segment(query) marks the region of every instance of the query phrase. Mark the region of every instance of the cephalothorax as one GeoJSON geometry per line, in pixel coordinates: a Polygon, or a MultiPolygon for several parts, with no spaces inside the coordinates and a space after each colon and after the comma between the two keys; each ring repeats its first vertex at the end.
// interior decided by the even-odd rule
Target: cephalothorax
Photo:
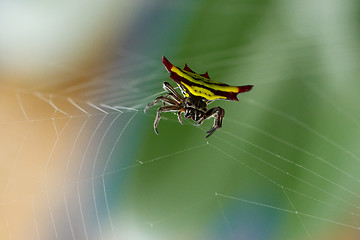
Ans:
{"type": "Polygon", "coordinates": [[[156,104],[160,101],[163,102],[163,106],[158,108],[156,117],[154,123],[154,129],[156,134],[158,134],[157,127],[161,117],[161,112],[177,112],[177,116],[180,123],[183,124],[181,113],[183,113],[185,118],[192,119],[196,125],[201,125],[205,119],[214,117],[214,123],[211,129],[207,133],[206,138],[212,135],[218,128],[222,127],[222,121],[225,113],[224,109],[218,106],[207,110],[207,105],[213,101],[218,99],[238,101],[237,94],[250,91],[254,85],[234,86],[230,86],[224,83],[218,82],[211,80],[207,72],[204,74],[198,74],[193,71],[185,64],[184,70],[173,65],[163,56],[162,61],[170,76],[177,84],[181,90],[183,97],[167,82],[163,82],[163,87],[167,94],[158,97],[144,108],[144,113],[149,108],[156,104]]]}

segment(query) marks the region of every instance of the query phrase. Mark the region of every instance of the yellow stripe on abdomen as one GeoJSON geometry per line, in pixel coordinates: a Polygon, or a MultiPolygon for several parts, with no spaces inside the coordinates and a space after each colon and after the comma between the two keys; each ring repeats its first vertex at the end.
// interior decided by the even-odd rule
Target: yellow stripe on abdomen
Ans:
{"type": "MultiPolygon", "coordinates": [[[[189,75],[178,69],[178,68],[174,66],[170,69],[179,76],[186,79],[191,82],[195,84],[201,85],[208,88],[215,90],[226,92],[230,92],[237,93],[239,90],[239,88],[235,86],[220,86],[215,84],[207,83],[203,81],[194,79],[189,75]]],[[[191,93],[191,88],[195,88],[195,86],[191,86],[191,87],[187,85],[187,87],[191,93]]],[[[193,74],[199,77],[200,78],[202,78],[202,76],[198,74],[193,74]]],[[[222,97],[222,99],[225,99],[226,97],[219,96],[215,99],[219,99],[219,97],[222,97]]],[[[204,91],[208,91],[209,92],[208,90],[204,89],[204,91]]],[[[195,94],[193,95],[198,95],[199,97],[199,94],[195,94]]]]}
{"type": "Polygon", "coordinates": [[[212,101],[214,100],[221,99],[227,99],[225,96],[217,95],[210,91],[206,89],[199,87],[195,86],[191,86],[191,87],[183,82],[180,83],[183,85],[188,89],[191,94],[195,96],[199,96],[212,101]]]}

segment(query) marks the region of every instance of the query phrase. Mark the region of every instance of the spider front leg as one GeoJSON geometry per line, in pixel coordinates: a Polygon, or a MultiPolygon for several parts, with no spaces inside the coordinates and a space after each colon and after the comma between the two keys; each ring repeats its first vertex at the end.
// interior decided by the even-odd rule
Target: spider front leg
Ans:
{"type": "Polygon", "coordinates": [[[164,112],[171,112],[180,111],[182,110],[182,106],[178,105],[171,105],[169,106],[165,106],[158,108],[156,117],[154,123],[154,130],[157,135],[158,135],[157,127],[159,122],[161,118],[161,113],[164,112]]]}
{"type": "Polygon", "coordinates": [[[179,103],[182,102],[182,98],[183,99],[179,93],[167,82],[164,82],[163,85],[163,89],[169,93],[169,95],[173,97],[174,99],[175,100],[179,102],[179,103]]]}
{"type": "Polygon", "coordinates": [[[184,109],[181,109],[181,110],[177,112],[177,116],[178,120],[182,125],[183,123],[183,119],[182,121],[181,113],[184,112],[184,109]]]}
{"type": "Polygon", "coordinates": [[[218,106],[219,107],[215,107],[208,110],[203,117],[197,124],[197,125],[201,125],[204,120],[210,118],[210,117],[214,117],[214,122],[212,128],[208,131],[205,133],[209,134],[205,137],[207,138],[213,134],[216,130],[222,127],[222,121],[225,114],[225,110],[222,108],[218,106]]]}
{"type": "Polygon", "coordinates": [[[160,101],[164,102],[162,103],[167,103],[171,105],[178,105],[178,102],[173,99],[171,99],[165,96],[160,96],[155,99],[155,100],[151,102],[145,107],[144,112],[145,114],[147,110],[151,107],[155,105],[160,101]]]}

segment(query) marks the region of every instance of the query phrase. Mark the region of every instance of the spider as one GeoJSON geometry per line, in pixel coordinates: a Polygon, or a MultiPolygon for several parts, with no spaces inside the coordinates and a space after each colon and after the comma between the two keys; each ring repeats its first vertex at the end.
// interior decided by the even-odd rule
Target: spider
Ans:
{"type": "Polygon", "coordinates": [[[183,120],[181,114],[183,113],[185,118],[194,120],[197,127],[202,124],[204,120],[214,117],[214,122],[212,127],[207,133],[206,138],[210,137],[216,130],[222,127],[222,122],[225,114],[225,110],[219,106],[207,109],[207,105],[213,101],[218,99],[238,101],[237,94],[250,91],[254,85],[234,86],[230,86],[224,83],[218,82],[211,80],[207,72],[203,74],[198,74],[193,71],[185,64],[184,70],[173,65],[163,56],[162,61],[170,76],[177,84],[181,90],[183,97],[167,82],[163,82],[163,88],[167,93],[163,96],[159,96],[145,107],[144,112],[161,101],[164,105],[158,108],[154,124],[154,130],[156,134],[158,134],[157,127],[161,117],[161,113],[166,112],[177,112],[178,121],[183,125],[183,120]]]}

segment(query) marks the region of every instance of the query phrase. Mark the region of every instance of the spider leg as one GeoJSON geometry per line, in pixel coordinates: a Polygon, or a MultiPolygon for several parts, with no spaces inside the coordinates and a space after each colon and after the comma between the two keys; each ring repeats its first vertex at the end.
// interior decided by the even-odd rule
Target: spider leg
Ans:
{"type": "Polygon", "coordinates": [[[181,102],[182,102],[183,97],[181,97],[181,96],[168,82],[164,82],[163,84],[163,88],[164,90],[169,92],[172,97],[180,103],[181,102]]]}
{"type": "Polygon", "coordinates": [[[170,106],[165,106],[158,108],[156,117],[154,123],[154,130],[157,135],[158,135],[157,127],[159,122],[161,118],[161,113],[164,112],[171,112],[178,111],[182,109],[182,106],[176,105],[168,105],[170,106]]]}
{"type": "Polygon", "coordinates": [[[207,115],[206,114],[204,115],[203,116],[199,121],[194,123],[195,126],[200,126],[206,118],[209,118],[205,116],[207,115]]]}
{"type": "Polygon", "coordinates": [[[216,130],[222,127],[222,121],[225,114],[225,110],[222,108],[218,106],[210,109],[206,112],[204,116],[197,124],[200,125],[206,119],[211,118],[209,117],[214,117],[214,122],[212,128],[208,131],[205,133],[209,134],[205,137],[207,138],[211,136],[216,130]]]}
{"type": "Polygon", "coordinates": [[[179,105],[182,101],[182,99],[178,99],[178,97],[173,94],[174,93],[169,92],[165,95],[164,96],[168,98],[169,98],[169,97],[177,102],[178,102],[179,105]]]}
{"type": "Polygon", "coordinates": [[[181,114],[184,110],[182,108],[181,110],[177,112],[178,121],[182,124],[183,124],[183,120],[182,119],[181,114]]]}
{"type": "Polygon", "coordinates": [[[155,99],[155,100],[151,102],[145,107],[144,112],[145,114],[147,110],[151,107],[155,105],[160,101],[162,101],[164,104],[167,103],[171,105],[176,105],[180,104],[176,101],[165,96],[160,96],[156,98],[155,99]]]}

